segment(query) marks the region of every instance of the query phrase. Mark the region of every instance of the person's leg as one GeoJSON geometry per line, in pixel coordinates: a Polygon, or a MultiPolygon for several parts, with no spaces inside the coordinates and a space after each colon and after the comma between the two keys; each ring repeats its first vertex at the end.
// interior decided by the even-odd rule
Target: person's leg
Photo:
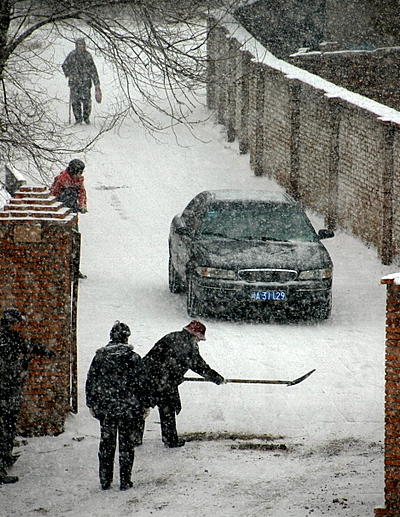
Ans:
{"type": "Polygon", "coordinates": [[[158,406],[159,411],[161,428],[162,440],[166,446],[171,447],[178,447],[182,446],[186,443],[183,439],[179,439],[177,432],[176,426],[175,409],[168,406],[158,406]]]}
{"type": "Polygon", "coordinates": [[[91,100],[91,95],[90,88],[86,90],[82,91],[82,97],[81,97],[83,112],[83,120],[88,124],[90,123],[91,105],[92,105],[91,100]]]}
{"type": "Polygon", "coordinates": [[[73,86],[70,90],[70,97],[72,109],[75,119],[76,123],[78,124],[82,122],[82,105],[80,97],[80,93],[78,88],[73,88],[73,86]]]}
{"type": "Polygon", "coordinates": [[[98,454],[99,460],[99,476],[101,485],[103,489],[108,489],[113,481],[113,470],[116,445],[117,431],[117,423],[111,418],[106,417],[100,421],[101,431],[99,450],[98,454]]]}
{"type": "Polygon", "coordinates": [[[16,424],[18,412],[11,408],[4,408],[0,413],[0,444],[1,450],[0,455],[1,459],[7,462],[10,457],[11,457],[13,448],[16,431],[16,424]]]}
{"type": "Polygon", "coordinates": [[[6,469],[13,464],[12,452],[15,435],[17,412],[7,407],[2,407],[0,410],[0,484],[13,483],[17,482],[20,479],[16,476],[9,476],[6,469]]]}
{"type": "Polygon", "coordinates": [[[135,423],[131,418],[124,418],[120,421],[118,430],[119,436],[119,462],[120,484],[120,490],[125,490],[132,487],[133,485],[131,478],[135,452],[136,438],[137,438],[134,427],[135,423]]]}

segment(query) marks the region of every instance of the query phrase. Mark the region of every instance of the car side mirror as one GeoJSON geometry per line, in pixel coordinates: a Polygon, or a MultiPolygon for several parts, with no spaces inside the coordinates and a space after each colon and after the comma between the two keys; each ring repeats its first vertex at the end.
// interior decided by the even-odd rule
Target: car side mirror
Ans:
{"type": "Polygon", "coordinates": [[[320,239],[324,239],[333,238],[335,235],[333,231],[328,229],[321,229],[318,231],[318,235],[320,239]]]}
{"type": "Polygon", "coordinates": [[[188,227],[184,226],[180,227],[177,227],[175,231],[176,234],[184,236],[190,236],[192,232],[191,231],[188,227]]]}

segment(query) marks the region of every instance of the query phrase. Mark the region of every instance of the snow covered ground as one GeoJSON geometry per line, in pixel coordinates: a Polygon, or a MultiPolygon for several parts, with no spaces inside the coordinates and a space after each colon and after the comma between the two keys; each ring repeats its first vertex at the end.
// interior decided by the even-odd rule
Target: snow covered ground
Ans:
{"type": "MultiPolygon", "coordinates": [[[[188,383],[181,386],[183,409],[178,418],[178,430],[189,438],[182,449],[167,449],[161,444],[157,410],[148,416],[144,444],[136,450],[133,489],[121,493],[118,488],[118,468],[112,490],[100,491],[97,472],[98,422],[88,414],[83,395],[86,372],[96,349],[107,343],[109,331],[116,318],[132,327],[131,344],[143,356],[160,337],[189,323],[184,296],[169,293],[167,272],[168,256],[167,242],[170,219],[199,191],[209,188],[280,189],[272,180],[252,175],[248,156],[239,155],[237,143],[227,143],[223,129],[210,118],[201,103],[192,118],[200,120],[192,136],[184,127],[165,132],[157,142],[136,124],[126,122],[120,132],[107,134],[85,158],[89,211],[79,219],[83,240],[82,271],[89,277],[80,282],[78,333],[80,405],[78,414],[69,417],[65,432],[57,437],[21,438],[19,449],[23,453],[10,472],[21,477],[18,484],[0,486],[0,517],[48,516],[53,517],[117,517],[158,515],[162,517],[295,517],[328,515],[357,517],[372,516],[374,507],[383,505],[383,428],[385,305],[385,287],[380,284],[380,278],[396,269],[381,265],[374,252],[353,237],[339,231],[334,239],[325,241],[335,263],[332,318],[321,323],[268,323],[230,322],[207,319],[207,341],[200,344],[203,357],[225,377],[293,379],[315,368],[315,373],[298,386],[247,385],[188,383]]],[[[104,103],[100,109],[106,109],[111,83],[103,82],[104,103]]],[[[94,125],[79,127],[77,131],[94,132],[98,105],[94,107],[94,125]]],[[[323,228],[323,220],[310,213],[316,228],[323,228]]],[[[62,91],[66,84],[60,75],[54,85],[62,91]]]]}

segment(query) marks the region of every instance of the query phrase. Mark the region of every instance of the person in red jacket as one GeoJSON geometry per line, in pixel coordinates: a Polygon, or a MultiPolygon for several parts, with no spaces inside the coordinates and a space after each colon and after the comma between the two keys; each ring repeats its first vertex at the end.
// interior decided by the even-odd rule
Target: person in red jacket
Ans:
{"type": "Polygon", "coordinates": [[[79,212],[83,213],[87,212],[87,196],[84,184],[83,172],[86,165],[81,160],[77,159],[72,159],[69,163],[66,169],[56,176],[50,189],[51,194],[56,197],[58,201],[62,202],[66,206],[70,208],[75,212],[79,212]]]}
{"type": "MultiPolygon", "coordinates": [[[[80,159],[72,159],[69,163],[66,169],[56,176],[50,189],[51,194],[56,197],[58,201],[70,208],[75,212],[87,213],[87,196],[84,184],[83,172],[86,165],[80,159]]],[[[86,275],[82,274],[79,269],[80,259],[80,234],[78,228],[77,224],[75,228],[79,243],[78,247],[75,251],[73,260],[76,273],[79,278],[86,278],[86,275]]]]}

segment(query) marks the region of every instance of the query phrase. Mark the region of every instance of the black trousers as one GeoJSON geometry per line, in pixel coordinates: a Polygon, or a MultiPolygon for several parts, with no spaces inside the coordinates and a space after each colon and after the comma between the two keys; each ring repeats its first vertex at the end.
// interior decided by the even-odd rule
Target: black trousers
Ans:
{"type": "Polygon", "coordinates": [[[107,414],[100,419],[101,433],[99,449],[98,455],[99,459],[99,477],[102,485],[110,484],[113,480],[114,461],[117,441],[118,436],[119,456],[119,465],[120,483],[123,484],[130,481],[134,462],[135,446],[140,445],[142,440],[144,421],[143,417],[141,413],[135,413],[133,414],[115,415],[107,414]]]}
{"type": "Polygon", "coordinates": [[[176,427],[176,413],[174,408],[170,406],[163,405],[158,407],[161,427],[162,441],[167,444],[176,443],[178,439],[178,435],[176,427]]]}
{"type": "Polygon", "coordinates": [[[18,414],[18,409],[6,405],[6,401],[1,401],[4,405],[0,405],[0,469],[4,469],[8,467],[13,448],[16,430],[16,425],[18,414]]]}
{"type": "Polygon", "coordinates": [[[70,90],[71,100],[71,104],[74,116],[77,123],[84,121],[88,121],[91,113],[91,92],[90,87],[82,86],[71,86],[70,90]]]}

